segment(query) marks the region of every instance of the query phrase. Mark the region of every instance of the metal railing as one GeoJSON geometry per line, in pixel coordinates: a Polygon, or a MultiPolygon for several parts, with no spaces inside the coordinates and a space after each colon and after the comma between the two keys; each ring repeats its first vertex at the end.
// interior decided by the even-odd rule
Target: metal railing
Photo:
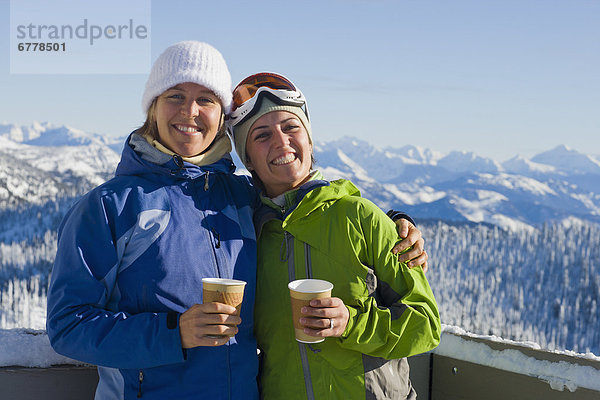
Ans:
{"type": "Polygon", "coordinates": [[[515,342],[465,334],[459,334],[444,331],[440,345],[432,352],[413,357],[409,360],[411,367],[411,378],[420,399],[439,400],[551,400],[570,399],[585,400],[600,399],[600,360],[593,356],[587,357],[567,352],[552,352],[515,342]]]}
{"type": "MultiPolygon", "coordinates": [[[[439,400],[523,400],[600,399],[600,360],[596,357],[546,351],[518,343],[444,331],[441,345],[432,352],[412,357],[408,360],[411,366],[411,379],[420,399],[439,400]]],[[[78,400],[93,399],[98,377],[94,367],[60,365],[47,368],[0,367],[0,400],[37,400],[41,398],[49,400],[78,400]]]]}

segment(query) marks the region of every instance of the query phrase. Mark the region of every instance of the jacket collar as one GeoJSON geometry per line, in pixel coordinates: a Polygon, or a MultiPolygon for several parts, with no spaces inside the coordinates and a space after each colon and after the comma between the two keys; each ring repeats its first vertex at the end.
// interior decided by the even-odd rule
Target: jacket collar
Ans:
{"type": "Polygon", "coordinates": [[[322,186],[328,186],[329,183],[317,169],[311,173],[310,179],[299,187],[282,194],[276,198],[271,198],[267,197],[263,194],[261,194],[261,201],[271,208],[280,211],[283,219],[296,208],[299,203],[306,195],[306,194],[315,189],[322,186]]]}
{"type": "Polygon", "coordinates": [[[226,173],[233,173],[235,167],[229,154],[227,154],[219,160],[211,164],[200,167],[185,161],[178,156],[171,156],[160,151],[150,144],[140,135],[135,131],[130,134],[123,149],[121,160],[117,166],[116,175],[142,175],[155,174],[183,179],[193,179],[208,173],[213,173],[217,172],[226,173]]]}
{"type": "Polygon", "coordinates": [[[316,210],[322,210],[342,197],[351,196],[360,196],[360,192],[352,182],[343,179],[332,181],[323,180],[323,175],[316,170],[311,179],[296,189],[285,193],[286,204],[283,208],[276,204],[270,199],[261,194],[261,201],[265,206],[256,211],[254,216],[254,220],[257,237],[258,238],[265,223],[273,219],[283,220],[282,225],[284,229],[290,224],[307,217],[316,210]],[[286,209],[287,205],[290,209],[286,209]]]}

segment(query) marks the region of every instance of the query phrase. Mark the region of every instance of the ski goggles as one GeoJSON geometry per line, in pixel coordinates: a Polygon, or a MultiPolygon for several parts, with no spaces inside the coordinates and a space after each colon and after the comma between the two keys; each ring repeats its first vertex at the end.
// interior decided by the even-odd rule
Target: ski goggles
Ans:
{"type": "Polygon", "coordinates": [[[233,101],[232,110],[228,117],[228,122],[232,127],[242,123],[253,115],[259,109],[262,102],[262,98],[268,97],[277,104],[297,106],[302,108],[306,115],[308,120],[310,120],[307,107],[306,100],[300,90],[288,79],[281,75],[265,72],[252,75],[241,81],[235,88],[233,92],[233,101]]]}

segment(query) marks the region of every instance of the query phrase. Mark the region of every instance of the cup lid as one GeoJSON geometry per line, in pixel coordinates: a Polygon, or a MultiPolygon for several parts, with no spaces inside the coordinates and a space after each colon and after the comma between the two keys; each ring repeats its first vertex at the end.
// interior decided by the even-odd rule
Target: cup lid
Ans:
{"type": "Polygon", "coordinates": [[[205,283],[209,283],[225,285],[246,285],[247,282],[240,280],[221,278],[202,278],[202,282],[205,283]]]}
{"type": "Polygon", "coordinates": [[[333,289],[333,284],[328,281],[317,279],[302,279],[293,281],[288,284],[288,288],[297,292],[308,293],[319,293],[328,291],[333,289]]]}

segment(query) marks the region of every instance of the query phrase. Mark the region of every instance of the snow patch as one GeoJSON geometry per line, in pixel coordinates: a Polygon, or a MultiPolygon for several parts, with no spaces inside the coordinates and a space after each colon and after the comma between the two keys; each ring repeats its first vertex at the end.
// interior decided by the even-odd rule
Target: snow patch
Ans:
{"type": "Polygon", "coordinates": [[[574,199],[582,203],[584,207],[588,209],[589,210],[591,214],[598,215],[600,214],[600,207],[595,205],[593,199],[589,197],[594,194],[592,193],[587,194],[579,193],[572,193],[570,196],[574,199]]]}
{"type": "Polygon", "coordinates": [[[351,168],[356,178],[364,181],[371,182],[375,182],[375,180],[369,176],[366,170],[361,166],[355,162],[342,151],[337,149],[337,154],[340,160],[351,168]]]}
{"type": "Polygon", "coordinates": [[[12,329],[10,330],[0,329],[0,367],[5,366],[16,366],[46,368],[55,365],[67,364],[80,365],[85,365],[87,364],[59,355],[53,350],[50,345],[49,339],[45,331],[40,330],[22,329],[12,329]]]}
{"type": "Polygon", "coordinates": [[[488,222],[501,227],[509,231],[514,232],[524,231],[525,232],[532,233],[538,230],[534,227],[516,219],[507,217],[507,216],[500,214],[492,214],[486,222],[488,222]]]}
{"type": "Polygon", "coordinates": [[[448,193],[441,191],[437,191],[433,188],[429,186],[419,187],[417,192],[405,190],[405,189],[394,184],[387,184],[382,186],[392,194],[406,204],[413,205],[424,203],[431,203],[445,197],[448,193]]]}
{"type": "Polygon", "coordinates": [[[483,183],[503,187],[510,190],[520,190],[541,196],[546,195],[556,195],[556,192],[548,186],[548,184],[541,182],[535,179],[523,176],[519,176],[510,174],[502,173],[495,175],[486,173],[484,174],[479,174],[479,183],[483,183]]]}
{"type": "Polygon", "coordinates": [[[501,164],[507,172],[517,174],[540,173],[551,173],[556,171],[556,168],[550,165],[543,164],[534,162],[526,159],[520,156],[515,156],[515,157],[501,164]]]}
{"type": "Polygon", "coordinates": [[[344,179],[351,180],[352,178],[352,174],[347,172],[344,172],[336,168],[332,167],[326,167],[324,168],[320,168],[319,170],[327,180],[331,180],[344,179]]]}

